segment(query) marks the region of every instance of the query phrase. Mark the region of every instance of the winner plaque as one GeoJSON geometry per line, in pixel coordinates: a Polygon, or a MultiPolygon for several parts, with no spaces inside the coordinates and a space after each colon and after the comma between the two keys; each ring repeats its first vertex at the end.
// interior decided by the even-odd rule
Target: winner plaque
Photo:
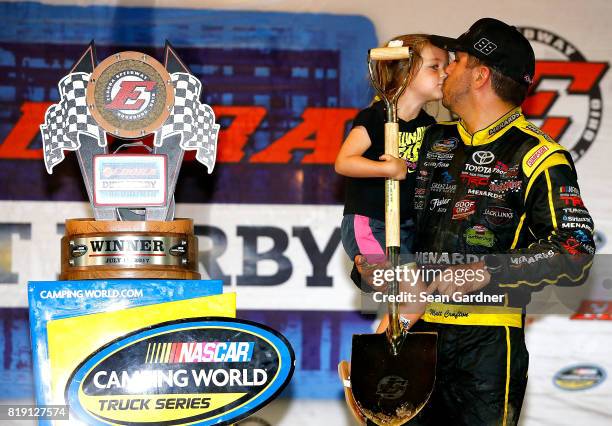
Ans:
{"type": "Polygon", "coordinates": [[[191,73],[167,42],[165,49],[163,65],[153,57],[134,51],[119,52],[105,59],[97,65],[93,41],[70,72],[59,83],[60,102],[48,108],[41,128],[45,164],[48,174],[64,159],[64,151],[75,151],[93,212],[94,219],[67,219],[62,244],[60,280],[129,278],[198,279],[197,245],[192,219],[175,219],[174,190],[185,150],[196,151],[195,158],[211,173],[214,168],[219,127],[211,107],[199,101],[203,84],[191,73]]]}

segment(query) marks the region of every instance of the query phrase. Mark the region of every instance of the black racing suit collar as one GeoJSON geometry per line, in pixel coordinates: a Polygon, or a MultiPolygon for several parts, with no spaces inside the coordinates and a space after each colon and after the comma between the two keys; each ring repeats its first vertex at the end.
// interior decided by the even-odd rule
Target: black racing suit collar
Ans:
{"type": "Polygon", "coordinates": [[[458,131],[462,140],[465,145],[475,146],[487,144],[493,142],[505,133],[511,126],[509,125],[518,120],[525,120],[520,107],[515,107],[487,127],[476,132],[472,135],[468,131],[463,120],[457,122],[458,131]]]}

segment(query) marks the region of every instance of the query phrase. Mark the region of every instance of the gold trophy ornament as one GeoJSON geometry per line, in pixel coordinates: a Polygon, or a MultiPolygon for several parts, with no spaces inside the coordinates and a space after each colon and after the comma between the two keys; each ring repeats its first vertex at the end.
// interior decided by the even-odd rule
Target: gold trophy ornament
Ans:
{"type": "Polygon", "coordinates": [[[64,158],[64,150],[75,151],[94,215],[94,219],[67,219],[62,244],[60,280],[130,278],[199,279],[197,256],[198,250],[192,219],[175,219],[174,190],[185,150],[196,150],[196,160],[206,166],[209,174],[214,168],[219,127],[211,107],[199,101],[203,83],[192,75],[167,42],[165,49],[164,65],[146,54],[131,51],[116,53],[96,66],[93,41],[68,75],[59,82],[60,102],[49,107],[41,127],[45,165],[49,174],[64,158]],[[110,153],[109,135],[122,143],[110,153]],[[153,135],[152,147],[145,144],[142,139],[153,135]],[[125,150],[135,147],[144,152],[135,154],[125,150]]]}

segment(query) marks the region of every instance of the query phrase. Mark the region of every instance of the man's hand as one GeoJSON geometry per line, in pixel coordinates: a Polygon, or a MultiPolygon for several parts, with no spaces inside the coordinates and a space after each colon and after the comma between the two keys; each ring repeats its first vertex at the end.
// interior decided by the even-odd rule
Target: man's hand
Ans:
{"type": "Polygon", "coordinates": [[[448,267],[442,272],[441,276],[432,281],[431,285],[436,287],[439,294],[451,296],[455,293],[466,294],[474,292],[486,286],[490,281],[491,276],[486,269],[483,261],[474,263],[453,265],[448,267]],[[458,283],[456,277],[461,277],[466,282],[458,283]],[[443,278],[449,276],[456,278],[447,281],[443,278]],[[474,278],[468,280],[466,277],[474,278]],[[447,271],[451,270],[452,274],[447,271]]]}
{"type": "Polygon", "coordinates": [[[374,285],[374,272],[377,270],[390,268],[390,262],[386,261],[379,263],[368,263],[367,258],[362,255],[356,255],[354,261],[354,262],[361,276],[362,282],[366,284],[373,289],[379,291],[385,291],[387,286],[386,283],[382,285],[374,285]]]}

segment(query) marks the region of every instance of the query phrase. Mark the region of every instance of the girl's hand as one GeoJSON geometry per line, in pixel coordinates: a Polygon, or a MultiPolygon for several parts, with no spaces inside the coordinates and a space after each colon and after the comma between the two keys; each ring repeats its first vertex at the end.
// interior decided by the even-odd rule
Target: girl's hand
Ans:
{"type": "MultiPolygon", "coordinates": [[[[415,282],[407,282],[399,281],[400,294],[404,292],[411,301],[400,303],[399,308],[399,314],[401,318],[409,321],[405,322],[400,322],[404,330],[407,331],[420,319],[425,312],[427,305],[425,296],[433,294],[437,289],[437,283],[433,283],[429,285],[425,284],[422,280],[419,279],[415,282]]],[[[377,328],[376,333],[381,333],[385,331],[389,323],[389,316],[385,315],[382,319],[377,328]]]]}
{"type": "Polygon", "coordinates": [[[384,176],[390,178],[398,180],[405,180],[407,173],[407,165],[405,161],[392,156],[387,154],[384,154],[378,158],[382,161],[381,166],[384,176]]]}

